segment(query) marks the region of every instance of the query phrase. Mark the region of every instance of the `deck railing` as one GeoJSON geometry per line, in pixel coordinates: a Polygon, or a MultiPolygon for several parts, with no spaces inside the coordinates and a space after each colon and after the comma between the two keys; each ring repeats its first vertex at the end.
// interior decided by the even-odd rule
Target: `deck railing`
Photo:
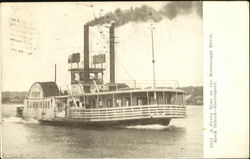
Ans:
{"type": "Polygon", "coordinates": [[[176,118],[185,118],[186,116],[186,106],[180,105],[142,105],[140,106],[129,106],[123,107],[105,108],[101,108],[89,109],[73,107],[69,109],[69,112],[68,117],[70,118],[87,119],[92,121],[96,121],[103,120],[101,121],[110,120],[118,120],[131,119],[152,118],[159,118],[163,117],[176,118]]]}
{"type": "MultiPolygon", "coordinates": [[[[148,80],[120,80],[116,82],[121,83],[126,83],[129,87],[130,88],[146,88],[150,86],[152,86],[153,82],[154,81],[148,80]]],[[[178,88],[179,86],[179,84],[177,80],[169,80],[163,79],[165,80],[156,80],[155,83],[156,87],[161,87],[178,88]]]]}

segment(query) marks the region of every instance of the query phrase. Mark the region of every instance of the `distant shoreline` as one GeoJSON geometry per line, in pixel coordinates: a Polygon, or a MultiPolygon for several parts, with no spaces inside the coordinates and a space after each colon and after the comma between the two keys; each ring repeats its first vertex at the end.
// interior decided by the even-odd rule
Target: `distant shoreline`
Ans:
{"type": "Polygon", "coordinates": [[[23,104],[23,102],[2,102],[2,104],[23,104]]]}
{"type": "MultiPolygon", "coordinates": [[[[178,89],[183,89],[186,93],[186,105],[195,105],[200,106],[198,105],[203,105],[203,86],[188,86],[186,87],[181,87],[178,89]]],[[[18,104],[22,104],[24,100],[27,95],[28,92],[20,91],[22,92],[16,91],[6,91],[2,92],[2,103],[5,104],[12,104],[16,103],[18,104]]]]}

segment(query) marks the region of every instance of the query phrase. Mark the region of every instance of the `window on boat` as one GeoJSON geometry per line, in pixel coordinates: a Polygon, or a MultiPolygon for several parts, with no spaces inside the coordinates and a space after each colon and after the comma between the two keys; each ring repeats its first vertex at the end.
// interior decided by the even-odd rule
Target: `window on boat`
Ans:
{"type": "Polygon", "coordinates": [[[91,107],[92,105],[94,109],[96,106],[96,99],[91,99],[91,107]]]}
{"type": "Polygon", "coordinates": [[[88,96],[86,96],[85,104],[85,108],[91,108],[90,102],[91,104],[90,98],[89,100],[88,96]]]}
{"type": "Polygon", "coordinates": [[[80,97],[80,102],[82,107],[85,107],[85,97],[83,96],[80,97]]]}
{"type": "Polygon", "coordinates": [[[79,73],[80,79],[80,81],[83,81],[84,79],[84,73],[79,73]]]}
{"type": "Polygon", "coordinates": [[[80,106],[79,101],[76,101],[77,108],[78,107],[80,106]]]}
{"type": "Polygon", "coordinates": [[[73,107],[74,104],[73,101],[69,101],[69,106],[72,107],[73,107]]]}
{"type": "Polygon", "coordinates": [[[157,104],[164,104],[164,102],[163,97],[158,97],[157,95],[157,104]]]}
{"type": "Polygon", "coordinates": [[[147,94],[149,105],[153,105],[157,103],[157,101],[154,96],[155,96],[154,92],[148,92],[148,96],[147,94]]]}
{"type": "Polygon", "coordinates": [[[165,104],[164,99],[164,94],[165,96],[164,92],[156,92],[157,104],[165,104]]]}
{"type": "Polygon", "coordinates": [[[182,105],[184,101],[183,97],[183,93],[179,93],[171,92],[172,93],[167,93],[165,99],[166,97],[166,104],[169,104],[182,105]]]}
{"type": "Polygon", "coordinates": [[[122,100],[123,99],[120,98],[116,99],[116,105],[117,107],[121,107],[122,105],[122,100]]]}
{"type": "Polygon", "coordinates": [[[81,107],[85,107],[84,103],[81,103],[81,107]]]}
{"type": "Polygon", "coordinates": [[[80,98],[80,102],[82,102],[83,104],[84,100],[84,96],[81,96],[80,98]]]}
{"type": "Polygon", "coordinates": [[[107,99],[107,107],[112,107],[112,99],[107,99]]]}
{"type": "Polygon", "coordinates": [[[174,97],[172,97],[176,94],[172,92],[166,92],[165,95],[166,104],[174,104],[174,100],[173,102],[174,98],[173,100],[174,97]]]}
{"type": "Polygon", "coordinates": [[[156,104],[157,102],[157,100],[152,96],[150,97],[149,98],[149,103],[152,104],[156,104]]]}
{"type": "Polygon", "coordinates": [[[137,100],[137,105],[142,105],[142,100],[143,99],[139,98],[137,100]]]}
{"type": "Polygon", "coordinates": [[[130,106],[131,105],[130,102],[131,104],[130,98],[126,98],[125,101],[125,106],[130,106]]]}
{"type": "Polygon", "coordinates": [[[101,99],[99,102],[99,107],[103,107],[103,101],[101,99]]]}
{"type": "Polygon", "coordinates": [[[182,105],[184,100],[183,99],[183,94],[177,94],[176,104],[178,105],[182,105]]]}
{"type": "Polygon", "coordinates": [[[147,105],[147,98],[145,97],[138,97],[137,100],[137,105],[147,105]]]}

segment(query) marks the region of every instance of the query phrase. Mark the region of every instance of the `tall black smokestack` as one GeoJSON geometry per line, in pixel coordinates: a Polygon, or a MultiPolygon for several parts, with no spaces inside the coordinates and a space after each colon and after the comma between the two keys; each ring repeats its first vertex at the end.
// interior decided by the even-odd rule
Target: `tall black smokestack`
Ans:
{"type": "Polygon", "coordinates": [[[110,45],[110,82],[115,82],[115,46],[114,48],[115,42],[115,23],[112,23],[110,28],[109,31],[109,37],[110,41],[109,39],[110,45]]]}
{"type": "MultiPolygon", "coordinates": [[[[88,82],[90,79],[89,64],[89,27],[88,25],[84,25],[84,82],[88,82]]],[[[85,87],[84,85],[84,91],[86,92],[90,92],[90,88],[87,86],[85,87]]]]}

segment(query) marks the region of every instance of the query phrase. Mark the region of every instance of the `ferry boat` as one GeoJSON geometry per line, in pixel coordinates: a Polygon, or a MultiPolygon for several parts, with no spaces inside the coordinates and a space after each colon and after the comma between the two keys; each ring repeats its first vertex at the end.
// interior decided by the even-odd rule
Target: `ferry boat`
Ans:
{"type": "MultiPolygon", "coordinates": [[[[79,68],[80,57],[80,53],[76,53],[69,56],[68,62],[72,65],[72,63],[77,63],[77,67],[70,67],[69,71],[71,75],[71,88],[68,87],[68,93],[62,93],[59,89],[55,81],[47,82],[36,82],[32,85],[24,102],[24,106],[22,114],[23,118],[35,118],[43,123],[65,125],[80,125],[78,126],[95,125],[101,126],[110,125],[138,125],[155,124],[168,125],[173,118],[186,118],[185,91],[174,88],[161,87],[131,88],[125,83],[121,83],[115,82],[115,60],[114,37],[115,26],[112,24],[109,29],[109,48],[110,80],[108,83],[104,83],[103,76],[105,69],[101,67],[89,68],[89,25],[84,25],[84,66],[79,68]]],[[[104,63],[106,59],[105,54],[100,54],[93,57],[93,63],[98,65],[104,63]]]]}

